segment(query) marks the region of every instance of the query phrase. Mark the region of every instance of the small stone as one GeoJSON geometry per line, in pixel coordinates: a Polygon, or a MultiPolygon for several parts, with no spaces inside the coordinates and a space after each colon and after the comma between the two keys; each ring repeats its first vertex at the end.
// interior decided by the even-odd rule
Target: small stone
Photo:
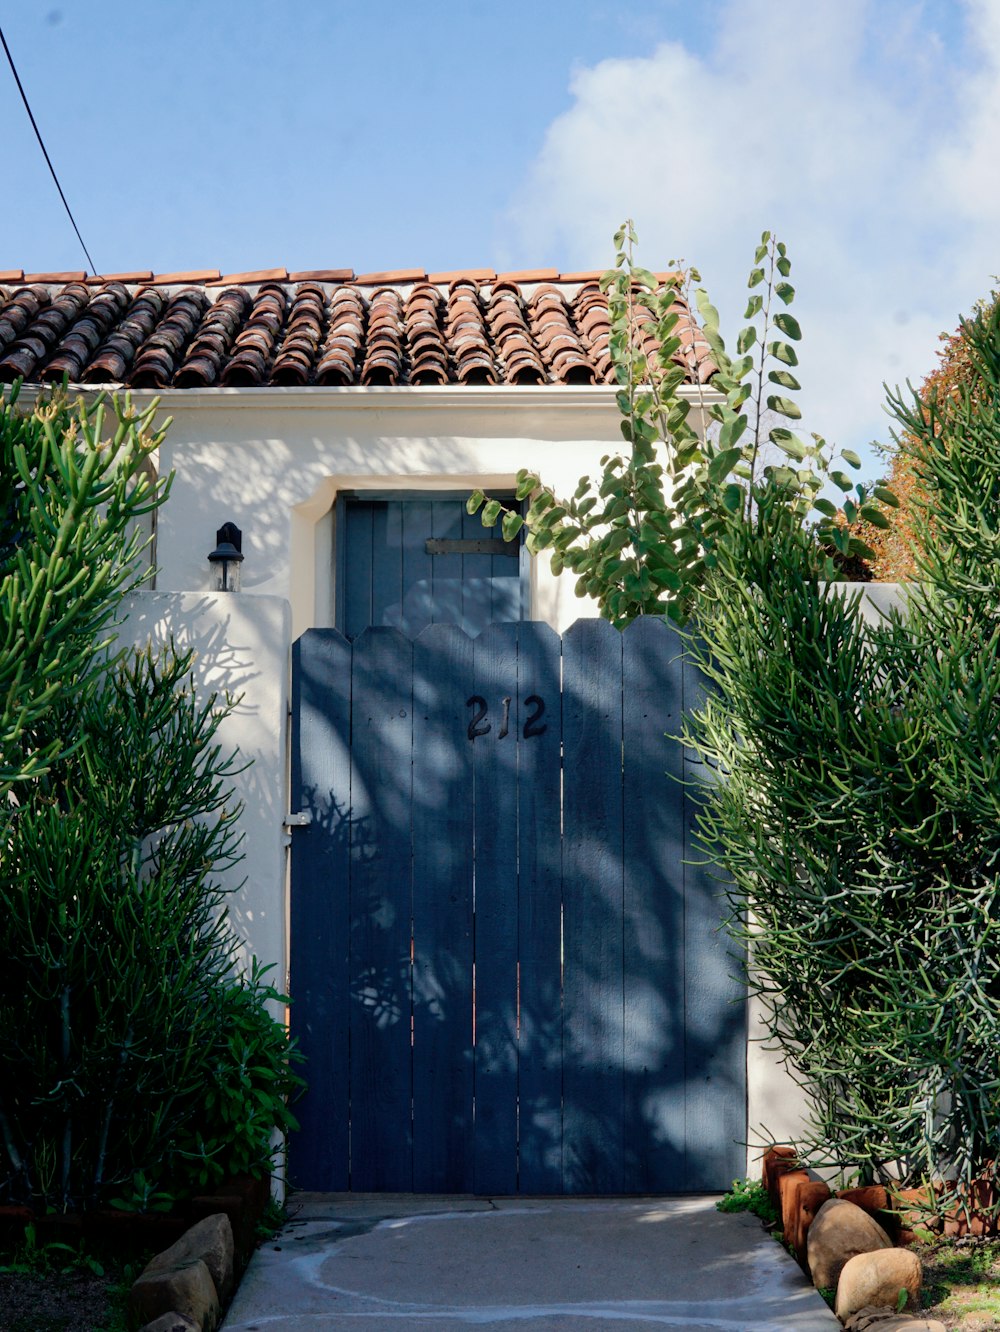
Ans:
{"type": "Polygon", "coordinates": [[[174,1312],[163,1315],[143,1327],[139,1332],[201,1332],[199,1326],[184,1315],[174,1312]]]}
{"type": "Polygon", "coordinates": [[[130,1311],[137,1322],[144,1323],[157,1319],[166,1313],[180,1313],[189,1319],[203,1332],[214,1332],[219,1320],[220,1308],[217,1291],[207,1266],[201,1259],[152,1272],[147,1269],[132,1286],[129,1296],[130,1311]]]}
{"type": "MultiPolygon", "coordinates": [[[[807,1232],[807,1253],[809,1269],[814,1285],[819,1289],[836,1289],[841,1271],[847,1261],[857,1255],[892,1247],[891,1240],[881,1226],[863,1210],[850,1202],[833,1198],[821,1205],[807,1232]]],[[[868,1298],[855,1307],[879,1302],[868,1298]]]]}
{"type": "MultiPolygon", "coordinates": [[[[837,1286],[835,1313],[843,1321],[867,1305],[883,1305],[897,1311],[900,1292],[905,1289],[907,1306],[912,1309],[918,1309],[922,1284],[922,1271],[919,1259],[909,1250],[890,1248],[860,1253],[848,1259],[841,1272],[837,1286]]],[[[884,1326],[878,1332],[884,1332],[884,1326]]]]}
{"type": "Polygon", "coordinates": [[[208,1268],[221,1302],[227,1301],[234,1287],[234,1237],[228,1214],[220,1212],[207,1217],[190,1227],[175,1243],[151,1260],[143,1274],[166,1270],[200,1259],[208,1268]]]}
{"type": "Polygon", "coordinates": [[[868,1332],[880,1328],[887,1318],[895,1317],[895,1309],[885,1306],[866,1305],[847,1318],[844,1324],[846,1332],[868,1332]]]}
{"type": "Polygon", "coordinates": [[[947,1332],[945,1325],[937,1320],[904,1314],[900,1315],[887,1308],[881,1308],[875,1311],[876,1316],[862,1318],[864,1310],[848,1319],[844,1326],[847,1332],[947,1332]]]}

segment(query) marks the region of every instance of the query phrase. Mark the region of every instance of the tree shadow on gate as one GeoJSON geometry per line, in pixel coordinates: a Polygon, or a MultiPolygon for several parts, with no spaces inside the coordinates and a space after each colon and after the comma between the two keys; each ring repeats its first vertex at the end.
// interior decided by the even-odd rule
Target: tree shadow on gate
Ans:
{"type": "MultiPolygon", "coordinates": [[[[328,843],[324,875],[348,887],[333,952],[326,946],[324,995],[348,1014],[331,1014],[319,1057],[332,1057],[339,1075],[320,1074],[322,1110],[311,1118],[327,1125],[343,1116],[351,1188],[515,1192],[659,1192],[722,1188],[742,1170],[744,1021],[727,963],[717,885],[690,864],[691,803],[683,794],[684,754],[663,735],[678,731],[686,684],[671,631],[652,623],[622,635],[600,621],[575,625],[562,643],[542,625],[496,627],[477,641],[448,626],[434,626],[412,644],[389,629],[353,649],[367,680],[346,714],[324,717],[328,741],[350,751],[347,804],[333,790],[314,816],[328,843]],[[531,698],[547,700],[545,731],[525,737],[531,698]]],[[[292,929],[312,929],[323,950],[315,916],[292,929]]]]}

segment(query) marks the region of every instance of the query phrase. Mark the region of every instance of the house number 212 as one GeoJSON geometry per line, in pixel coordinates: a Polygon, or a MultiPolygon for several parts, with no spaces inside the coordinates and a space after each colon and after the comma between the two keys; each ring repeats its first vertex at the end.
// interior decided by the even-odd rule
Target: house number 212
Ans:
{"type": "MultiPolygon", "coordinates": [[[[476,738],[484,736],[492,730],[492,723],[487,720],[488,708],[486,700],[481,695],[472,695],[467,701],[466,706],[474,709],[467,731],[468,738],[474,742],[476,738]]],[[[539,722],[545,711],[544,701],[536,693],[525,698],[525,706],[532,709],[528,714],[523,725],[522,734],[525,739],[544,734],[548,724],[539,722]]],[[[512,698],[508,696],[502,699],[501,719],[496,738],[501,740],[509,733],[509,715],[512,698]]]]}

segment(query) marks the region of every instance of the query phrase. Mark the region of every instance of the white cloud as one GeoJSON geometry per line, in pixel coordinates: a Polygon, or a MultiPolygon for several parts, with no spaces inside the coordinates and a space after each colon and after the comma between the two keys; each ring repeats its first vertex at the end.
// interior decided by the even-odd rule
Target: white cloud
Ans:
{"type": "Polygon", "coordinates": [[[804,425],[854,448],[887,435],[882,381],[919,380],[933,365],[939,330],[951,329],[1000,270],[1000,0],[949,0],[937,25],[932,0],[729,0],[720,4],[715,46],[704,58],[673,41],[645,57],[607,60],[572,76],[572,106],[552,123],[505,220],[509,258],[518,264],[549,262],[563,268],[607,266],[613,230],[627,213],[636,219],[643,262],[653,268],[676,256],[698,265],[732,338],[740,322],[747,269],[760,231],[769,226],[788,243],[798,295],[795,310],[803,326],[804,425]]]}

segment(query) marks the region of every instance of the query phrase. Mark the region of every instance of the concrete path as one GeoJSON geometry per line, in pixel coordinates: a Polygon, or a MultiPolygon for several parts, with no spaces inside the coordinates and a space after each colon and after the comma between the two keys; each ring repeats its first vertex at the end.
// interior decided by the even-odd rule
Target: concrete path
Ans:
{"type": "Polygon", "coordinates": [[[781,1246],[767,1236],[755,1217],[717,1213],[713,1198],[635,1199],[480,1199],[402,1195],[298,1195],[292,1199],[287,1228],[255,1255],[224,1324],[224,1332],[437,1332],[485,1327],[495,1332],[619,1332],[668,1327],[697,1332],[833,1332],[841,1325],[781,1246]]]}

